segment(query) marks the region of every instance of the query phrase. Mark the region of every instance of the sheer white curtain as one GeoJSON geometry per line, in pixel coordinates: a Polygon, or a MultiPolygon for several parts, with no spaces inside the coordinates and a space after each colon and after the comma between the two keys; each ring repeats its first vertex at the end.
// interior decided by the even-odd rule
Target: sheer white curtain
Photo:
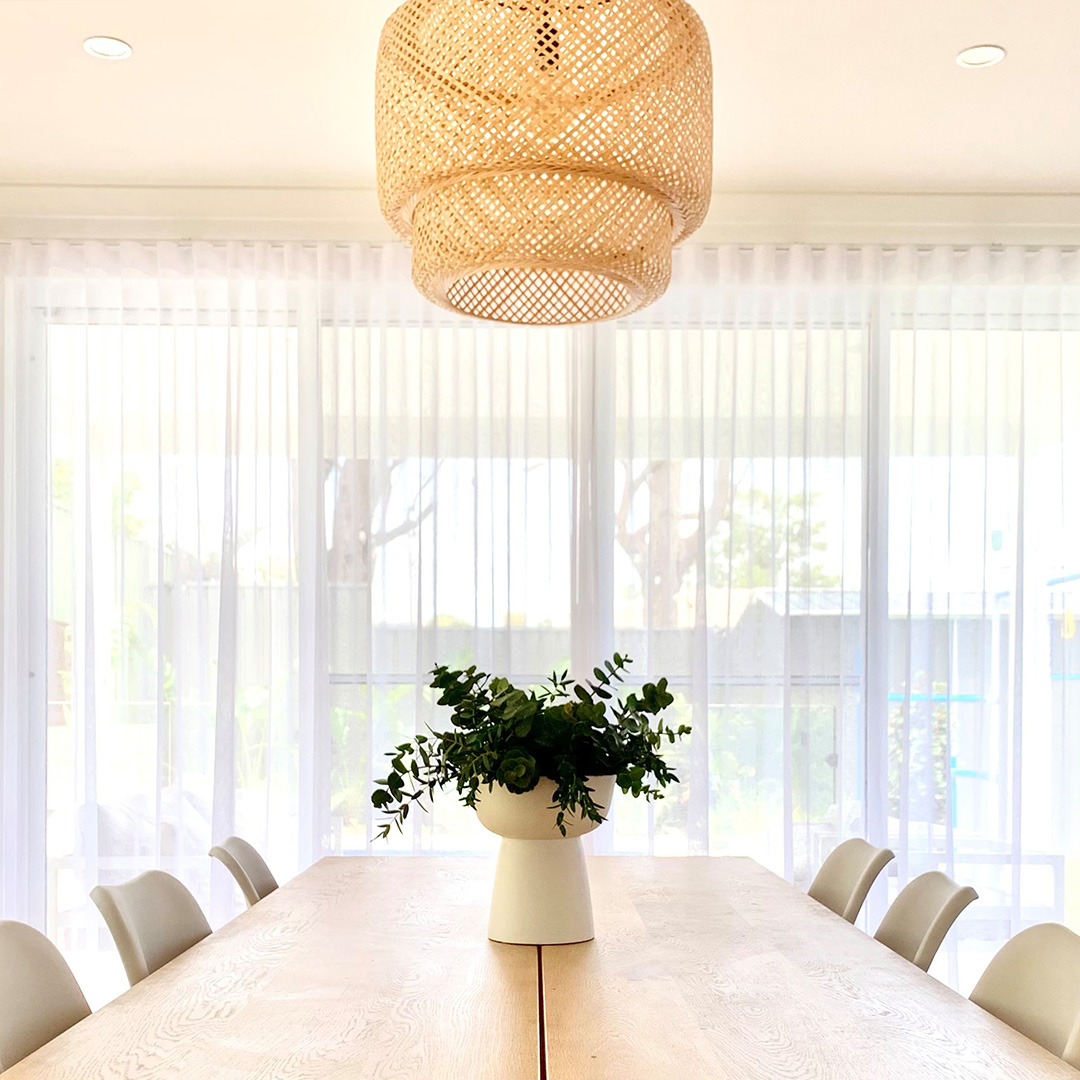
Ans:
{"type": "Polygon", "coordinates": [[[1074,639],[1080,569],[1077,562],[1080,511],[1080,474],[1075,467],[1080,431],[1080,258],[1075,250],[940,249],[894,253],[883,308],[881,356],[888,369],[879,404],[887,420],[887,502],[880,510],[887,535],[887,606],[867,628],[888,661],[888,836],[897,853],[898,883],[938,865],[977,888],[981,900],[960,923],[960,952],[950,954],[951,976],[969,987],[999,942],[1036,920],[1080,922],[1080,702],[1074,690],[1080,657],[1074,639]]]}
{"type": "MultiPolygon", "coordinates": [[[[86,896],[95,883],[117,881],[156,864],[181,876],[219,918],[233,907],[232,888],[205,860],[208,841],[237,829],[290,865],[314,856],[322,847],[310,729],[317,710],[314,611],[300,605],[298,579],[304,534],[297,527],[304,492],[318,491],[317,449],[298,447],[299,341],[294,312],[302,299],[290,284],[296,252],[133,245],[15,245],[7,252],[8,314],[16,326],[15,345],[4,353],[17,390],[8,417],[17,432],[14,458],[5,472],[27,524],[4,533],[33,590],[13,614],[5,584],[5,622],[17,631],[5,644],[5,748],[29,727],[31,783],[6,795],[4,811],[40,826],[16,854],[15,874],[45,880],[19,914],[46,925],[94,991],[97,952],[107,941],[86,896]]],[[[21,772],[27,767],[15,753],[4,767],[21,772]]]]}
{"type": "Polygon", "coordinates": [[[671,854],[752,852],[768,865],[803,885],[839,839],[866,831],[860,739],[862,725],[863,543],[869,320],[864,274],[877,258],[844,251],[690,249],[682,254],[676,288],[660,306],[613,330],[608,375],[615,427],[610,442],[614,518],[610,551],[616,645],[642,661],[640,674],[668,675],[694,736],[679,752],[682,784],[672,798],[652,807],[619,805],[614,830],[615,849],[671,854]]]}
{"type": "Polygon", "coordinates": [[[407,278],[407,253],[390,248],[377,255],[352,248],[330,285],[319,325],[321,488],[319,557],[310,572],[325,576],[329,731],[319,742],[330,749],[326,769],[330,850],[356,854],[368,851],[454,852],[493,849],[495,841],[453,797],[438,800],[428,815],[411,815],[407,829],[373,845],[372,778],[383,776],[386,753],[414,732],[442,724],[428,686],[431,669],[440,663],[481,666],[533,685],[569,661],[571,613],[571,386],[573,339],[568,332],[524,330],[451,320],[417,300],[407,278]]]}
{"type": "MultiPolygon", "coordinates": [[[[369,795],[385,750],[436,719],[426,676],[436,662],[473,662],[531,683],[568,661],[570,613],[570,335],[452,324],[416,300],[408,281],[408,254],[397,248],[252,245],[18,244],[4,250],[5,303],[3,912],[45,925],[101,998],[123,986],[102,923],[86,898],[91,887],[158,865],[182,877],[219,923],[238,908],[233,882],[206,855],[211,842],[235,830],[256,844],[283,878],[325,853],[369,851],[374,830],[369,795]]],[[[447,798],[388,849],[443,852],[492,846],[473,816],[447,798]]]]}
{"type": "MultiPolygon", "coordinates": [[[[655,807],[622,800],[593,840],[595,851],[748,854],[804,885],[832,845],[850,834],[890,843],[900,855],[868,918],[912,875],[939,865],[982,892],[939,973],[968,985],[998,941],[1040,917],[1076,921],[1077,704],[1073,696],[1076,529],[1071,456],[1080,435],[1080,275],[1070,251],[693,247],[680,252],[673,288],[662,303],[623,323],[561,331],[512,329],[456,320],[415,299],[403,249],[356,244],[0,244],[2,648],[0,913],[45,925],[103,997],[123,984],[87,890],[157,864],[183,876],[218,923],[237,909],[232,883],[205,856],[212,840],[236,830],[263,849],[282,878],[324,853],[373,851],[369,792],[386,749],[438,717],[425,684],[435,662],[471,662],[530,683],[563,665],[585,672],[615,648],[633,657],[635,678],[668,676],[694,736],[675,752],[683,783],[655,807]]],[[[472,816],[447,797],[391,839],[390,850],[438,853],[492,848],[472,816]]]]}
{"type": "Polygon", "coordinates": [[[941,954],[935,973],[968,990],[1000,943],[1025,926],[1046,918],[1080,925],[1080,703],[1075,694],[1080,474],[1073,467],[1080,437],[1080,256],[1071,249],[788,248],[686,249],[669,297],[611,332],[614,626],[617,644],[645,660],[648,673],[673,675],[694,730],[676,803],[616,808],[614,848],[683,853],[746,851],[803,885],[835,842],[855,833],[892,847],[899,857],[867,907],[871,929],[898,888],[926,869],[942,868],[982,894],[941,954]]]}

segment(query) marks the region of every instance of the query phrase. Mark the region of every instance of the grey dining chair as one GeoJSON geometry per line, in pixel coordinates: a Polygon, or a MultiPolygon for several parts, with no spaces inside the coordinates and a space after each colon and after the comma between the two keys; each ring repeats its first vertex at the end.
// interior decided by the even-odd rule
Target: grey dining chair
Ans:
{"type": "Polygon", "coordinates": [[[263,858],[253,846],[238,836],[230,836],[210,850],[209,854],[224,864],[239,885],[249,908],[278,888],[278,883],[263,858]]]}
{"type": "Polygon", "coordinates": [[[20,922],[5,920],[0,922],[0,1072],[9,1068],[90,1014],[91,1010],[72,972],[54,944],[36,929],[20,922]]]}
{"type": "Polygon", "coordinates": [[[885,865],[894,858],[893,852],[886,848],[877,848],[860,838],[851,838],[837,846],[824,861],[808,891],[808,895],[848,921],[853,923],[859,914],[869,890],[885,865]]]}
{"type": "Polygon", "coordinates": [[[972,887],[959,885],[940,871],[930,871],[915,878],[901,890],[884,916],[874,936],[878,940],[923,970],[928,970],[944,938],[960,914],[978,895],[972,887]]]}
{"type": "Polygon", "coordinates": [[[178,879],[162,871],[151,870],[137,876],[126,883],[114,886],[97,886],[90,895],[105,919],[121,957],[131,986],[133,986],[210,934],[211,929],[196,899],[178,879]]]}
{"type": "Polygon", "coordinates": [[[1080,1069],[1080,936],[1060,924],[1046,923],[1033,926],[1019,933],[1004,945],[991,961],[970,995],[972,1001],[1059,1057],[1080,1069]]]}

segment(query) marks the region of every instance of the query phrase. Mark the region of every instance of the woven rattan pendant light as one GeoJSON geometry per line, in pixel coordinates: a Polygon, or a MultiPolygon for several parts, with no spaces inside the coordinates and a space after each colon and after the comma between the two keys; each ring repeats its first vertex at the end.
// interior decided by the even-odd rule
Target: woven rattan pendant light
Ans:
{"type": "Polygon", "coordinates": [[[699,226],[707,210],[711,183],[711,66],[707,36],[698,15],[682,0],[407,0],[387,21],[380,40],[376,79],[376,139],[380,204],[390,226],[413,243],[413,281],[425,296],[444,307],[477,317],[523,324],[561,324],[596,321],[630,313],[660,297],[669,283],[672,247],[699,226]]]}

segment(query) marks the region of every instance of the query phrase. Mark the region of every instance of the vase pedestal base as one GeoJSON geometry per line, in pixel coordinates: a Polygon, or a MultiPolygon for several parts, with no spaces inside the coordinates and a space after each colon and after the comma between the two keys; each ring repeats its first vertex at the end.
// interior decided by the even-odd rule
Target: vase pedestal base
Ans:
{"type": "Polygon", "coordinates": [[[590,889],[583,849],[580,837],[553,839],[502,839],[498,856],[487,936],[494,941],[514,944],[547,945],[576,943],[594,939],[594,928],[590,889]]]}

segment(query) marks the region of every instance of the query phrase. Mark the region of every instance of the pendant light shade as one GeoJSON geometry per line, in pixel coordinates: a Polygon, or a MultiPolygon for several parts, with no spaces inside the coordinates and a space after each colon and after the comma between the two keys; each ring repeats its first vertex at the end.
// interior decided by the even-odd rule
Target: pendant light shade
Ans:
{"type": "Polygon", "coordinates": [[[376,143],[381,211],[398,234],[413,241],[413,279],[421,293],[442,306],[476,317],[526,324],[563,324],[603,320],[632,312],[662,296],[670,279],[671,248],[700,225],[707,211],[711,184],[711,66],[707,36],[698,15],[682,0],[407,0],[387,21],[380,40],[376,78],[376,143]]]}

